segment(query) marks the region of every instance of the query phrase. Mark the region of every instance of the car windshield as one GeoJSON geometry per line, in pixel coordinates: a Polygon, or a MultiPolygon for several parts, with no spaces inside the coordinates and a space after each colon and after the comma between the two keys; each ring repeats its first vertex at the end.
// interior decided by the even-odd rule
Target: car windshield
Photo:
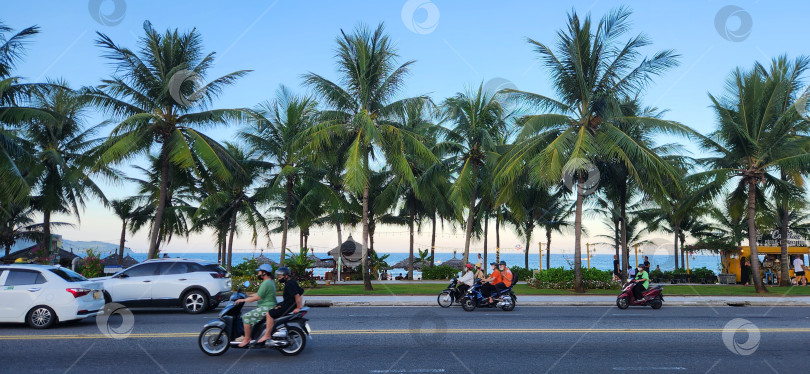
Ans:
{"type": "Polygon", "coordinates": [[[86,281],[87,279],[81,275],[71,270],[63,268],[58,268],[54,269],[50,269],[51,271],[59,276],[65,280],[69,282],[75,282],[86,281]]]}

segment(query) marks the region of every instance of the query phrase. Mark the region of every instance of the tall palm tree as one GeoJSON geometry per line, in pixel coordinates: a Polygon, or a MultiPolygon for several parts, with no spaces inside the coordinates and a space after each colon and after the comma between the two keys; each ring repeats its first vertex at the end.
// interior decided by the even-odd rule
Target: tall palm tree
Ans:
{"type": "Polygon", "coordinates": [[[136,231],[131,229],[133,221],[137,222],[144,221],[154,212],[151,206],[139,206],[136,198],[128,198],[124,199],[112,200],[109,202],[114,214],[122,221],[122,226],[119,245],[118,258],[119,264],[122,265],[123,261],[126,237],[128,229],[134,233],[136,231]]]}
{"type": "Polygon", "coordinates": [[[198,171],[203,166],[215,177],[222,180],[229,180],[238,166],[229,156],[224,147],[200,130],[246,118],[247,109],[207,109],[224,88],[246,74],[248,70],[240,70],[202,83],[213,63],[214,53],[204,54],[201,34],[195,29],[185,33],[168,30],[161,35],[147,20],[143,26],[145,35],[139,38],[139,50],[131,50],[116,44],[106,35],[98,33],[97,43],[104,51],[104,56],[115,65],[115,72],[98,87],[87,90],[95,104],[107,113],[121,119],[112,131],[103,148],[98,165],[117,163],[134,156],[147,154],[156,147],[159,166],[159,193],[156,205],[156,214],[151,233],[148,257],[155,258],[160,244],[159,229],[169,202],[168,182],[171,167],[198,171]]]}
{"type": "Polygon", "coordinates": [[[757,64],[750,70],[736,69],[730,76],[725,97],[718,98],[710,95],[718,120],[718,129],[703,141],[703,147],[716,155],[702,160],[709,169],[704,175],[713,177],[715,185],[724,186],[733,182],[734,188],[733,194],[739,196],[745,194],[747,198],[748,241],[751,250],[753,281],[757,293],[768,292],[761,280],[756,238],[757,196],[770,187],[787,183],[771,173],[782,170],[801,172],[810,167],[810,156],[807,137],[800,133],[806,126],[794,102],[801,77],[807,69],[810,60],[803,56],[791,62],[783,56],[773,60],[770,68],[757,64]]]}
{"type": "MultiPolygon", "coordinates": [[[[106,206],[107,201],[99,186],[90,178],[92,174],[91,170],[96,158],[93,150],[102,140],[94,138],[99,126],[85,127],[84,122],[89,108],[87,100],[79,93],[70,89],[64,81],[55,81],[51,87],[35,91],[32,100],[35,107],[52,114],[50,119],[36,118],[29,121],[24,125],[23,132],[31,147],[31,154],[39,166],[35,168],[35,194],[32,198],[32,204],[43,216],[41,248],[50,248],[51,239],[51,219],[53,214],[58,213],[74,215],[78,218],[88,199],[92,197],[100,199],[106,206]]],[[[115,178],[119,175],[113,170],[105,167],[97,169],[95,174],[100,174],[110,178],[115,178]]]]}
{"type": "Polygon", "coordinates": [[[620,105],[620,97],[635,96],[655,77],[677,64],[677,55],[671,50],[660,51],[648,58],[641,59],[641,49],[649,45],[651,41],[643,35],[633,37],[623,44],[619,40],[629,29],[630,10],[619,8],[605,15],[597,25],[593,25],[589,15],[583,21],[575,12],[569,14],[567,28],[558,32],[557,50],[537,41],[529,40],[550,72],[558,98],[516,90],[508,90],[513,97],[552,113],[530,115],[522,119],[523,128],[518,136],[517,146],[501,158],[499,178],[504,186],[514,182],[523,171],[519,166],[526,162],[533,181],[547,184],[558,183],[565,173],[571,175],[576,193],[575,226],[575,291],[584,292],[581,268],[582,205],[586,195],[585,186],[587,171],[600,160],[613,160],[626,166],[630,177],[639,180],[638,168],[642,167],[651,173],[642,184],[658,184],[669,171],[669,167],[644,144],[638,142],[616,125],[620,121],[643,121],[658,132],[689,133],[688,129],[677,123],[651,118],[624,118],[620,105]]]}
{"type": "Polygon", "coordinates": [[[462,260],[464,264],[468,262],[474,223],[476,219],[476,205],[481,187],[481,180],[488,168],[491,168],[498,155],[496,151],[497,134],[504,132],[506,124],[503,118],[503,109],[496,97],[496,93],[485,90],[482,83],[476,90],[456,94],[455,96],[447,99],[443,102],[444,117],[454,123],[447,136],[448,142],[455,143],[457,155],[455,173],[457,177],[451,188],[451,200],[455,202],[459,211],[467,210],[467,217],[465,225],[465,245],[462,260]]]}
{"type": "Polygon", "coordinates": [[[372,161],[381,155],[397,174],[401,175],[410,183],[416,182],[404,156],[404,148],[409,147],[424,158],[433,158],[432,154],[420,141],[417,135],[396,126],[379,121],[392,111],[392,100],[400,91],[413,60],[397,66],[396,51],[384,31],[384,27],[382,23],[372,30],[362,25],[349,35],[342,31],[337,40],[337,60],[341,85],[313,72],[304,75],[305,83],[315,91],[329,108],[326,114],[330,120],[314,127],[308,134],[305,152],[315,152],[325,150],[335,142],[345,142],[350,144],[346,157],[344,178],[346,189],[362,195],[362,217],[363,233],[362,237],[363,275],[365,290],[371,290],[368,262],[369,206],[369,182],[372,161]]]}
{"type": "Polygon", "coordinates": [[[35,223],[34,216],[35,210],[31,207],[23,204],[11,203],[5,203],[0,212],[0,243],[5,249],[5,256],[9,255],[11,248],[20,239],[32,241],[37,243],[41,241],[41,225],[35,223]]]}
{"type": "Polygon", "coordinates": [[[275,100],[263,102],[256,111],[258,115],[253,125],[239,135],[260,158],[267,160],[274,165],[277,172],[271,178],[271,186],[284,186],[285,200],[284,216],[282,224],[282,233],[280,263],[283,266],[287,245],[288,230],[292,204],[293,190],[299,179],[307,179],[306,166],[311,160],[311,154],[302,152],[301,137],[305,131],[315,125],[318,115],[316,102],[312,96],[295,96],[286,86],[282,86],[277,90],[275,100]]]}

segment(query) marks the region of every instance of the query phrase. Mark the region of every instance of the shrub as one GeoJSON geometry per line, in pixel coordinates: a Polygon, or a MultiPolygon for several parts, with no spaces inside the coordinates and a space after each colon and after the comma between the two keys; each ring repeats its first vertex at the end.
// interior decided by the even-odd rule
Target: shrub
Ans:
{"type": "Polygon", "coordinates": [[[660,270],[652,270],[649,275],[651,279],[665,279],[664,274],[665,273],[660,270]]]}
{"type": "Polygon", "coordinates": [[[425,267],[422,270],[422,279],[427,280],[439,280],[450,279],[456,276],[459,272],[459,270],[453,267],[445,265],[437,265],[439,266],[425,267]]]}
{"type": "Polygon", "coordinates": [[[716,277],[715,273],[711,270],[704,267],[699,268],[691,269],[690,276],[690,281],[695,283],[699,283],[705,279],[715,281],[716,277]]]}
{"type": "Polygon", "coordinates": [[[91,278],[103,276],[103,266],[99,257],[98,252],[92,249],[86,249],[86,256],[79,261],[77,269],[80,274],[87,278],[91,278]]]}
{"type": "MultiPolygon", "coordinates": [[[[250,276],[234,276],[231,278],[232,282],[232,290],[235,291],[242,286],[245,281],[250,281],[250,286],[242,289],[243,292],[256,293],[261,283],[255,275],[250,276]]],[[[317,282],[313,280],[297,280],[300,286],[305,289],[317,287],[317,282]]],[[[277,281],[279,280],[274,280],[277,293],[279,294],[283,293],[284,285],[277,281]]]]}
{"type": "MultiPolygon", "coordinates": [[[[250,258],[244,257],[242,263],[231,267],[231,273],[233,277],[238,277],[255,276],[255,271],[259,266],[258,261],[254,258],[250,258]]],[[[273,268],[275,271],[275,266],[273,268]]]]}
{"type": "MultiPolygon", "coordinates": [[[[574,269],[565,269],[561,267],[541,271],[536,274],[536,276],[528,279],[527,283],[530,287],[548,289],[574,289],[574,269]]],[[[620,284],[612,280],[612,272],[593,268],[589,269],[582,269],[583,280],[583,284],[586,289],[616,289],[620,288],[620,284]]]]}
{"type": "Polygon", "coordinates": [[[513,274],[517,276],[518,282],[523,281],[525,282],[532,278],[533,274],[533,270],[517,266],[514,266],[510,268],[510,269],[513,274]]]}

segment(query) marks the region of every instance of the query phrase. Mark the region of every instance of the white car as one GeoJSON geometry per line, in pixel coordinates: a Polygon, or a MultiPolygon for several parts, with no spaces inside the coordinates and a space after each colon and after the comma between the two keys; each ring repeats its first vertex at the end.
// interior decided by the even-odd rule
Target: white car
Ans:
{"type": "Polygon", "coordinates": [[[220,302],[228,300],[232,293],[230,274],[216,262],[172,258],[148,260],[132,266],[109,277],[93,278],[103,283],[106,302],[115,302],[131,307],[165,307],[182,306],[187,313],[201,313],[218,306],[220,302]]]}
{"type": "Polygon", "coordinates": [[[102,283],[95,281],[90,281],[69,269],[56,266],[24,264],[14,264],[12,265],[0,265],[0,322],[25,323],[35,328],[49,328],[59,321],[79,320],[99,314],[105,303],[102,293],[102,283]]]}

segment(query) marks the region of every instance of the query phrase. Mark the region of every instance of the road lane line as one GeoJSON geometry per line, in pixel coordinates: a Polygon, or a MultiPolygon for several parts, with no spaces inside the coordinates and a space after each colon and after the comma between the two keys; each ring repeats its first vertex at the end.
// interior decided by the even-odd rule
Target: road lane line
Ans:
{"type": "MultiPolygon", "coordinates": [[[[432,330],[393,329],[381,330],[314,330],[311,335],[363,335],[386,334],[411,334],[415,333],[430,334],[475,334],[498,333],[531,334],[587,333],[618,334],[631,334],[636,333],[640,334],[653,333],[722,333],[725,329],[717,328],[689,328],[677,329],[672,328],[668,329],[462,329],[432,330]]],[[[82,334],[78,335],[56,334],[44,334],[42,335],[0,335],[0,341],[5,340],[51,340],[62,339],[66,340],[85,339],[110,339],[104,334],[82,334]]],[[[131,334],[128,338],[182,338],[197,337],[200,333],[149,333],[131,334]]],[[[810,328],[761,328],[760,333],[810,333],[810,328]]]]}

